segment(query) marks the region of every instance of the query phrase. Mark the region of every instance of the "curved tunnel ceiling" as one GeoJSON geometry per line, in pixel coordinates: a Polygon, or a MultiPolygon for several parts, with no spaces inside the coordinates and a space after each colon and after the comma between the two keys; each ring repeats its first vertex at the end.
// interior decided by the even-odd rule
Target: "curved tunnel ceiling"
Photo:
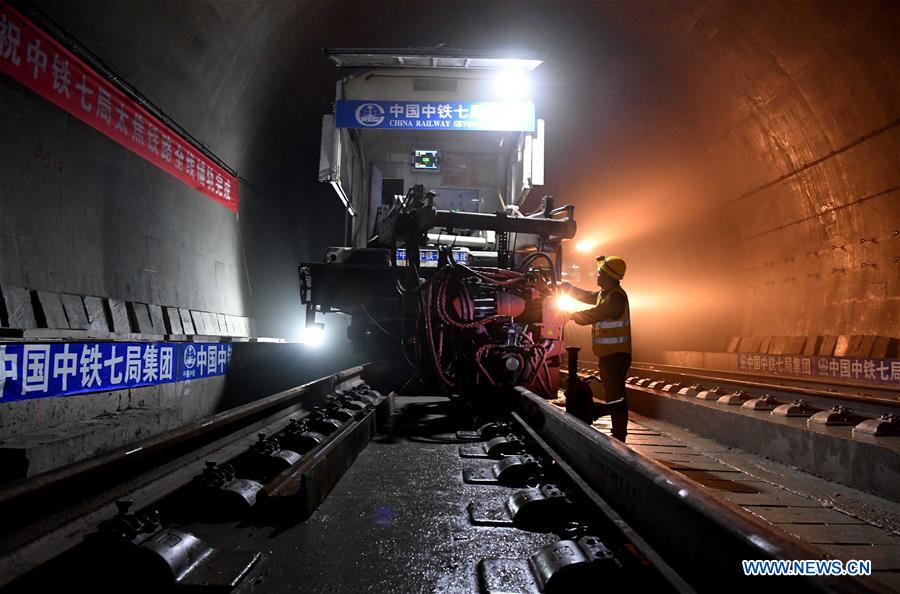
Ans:
{"type": "Polygon", "coordinates": [[[635,302],[637,342],[655,348],[719,348],[729,335],[866,334],[897,335],[900,328],[900,166],[898,4],[889,2],[753,3],[448,3],[435,11],[415,2],[127,2],[41,0],[34,3],[236,169],[247,182],[240,211],[252,303],[257,319],[286,314],[294,306],[292,261],[318,257],[323,246],[340,242],[343,230],[337,201],[315,182],[321,113],[329,111],[338,72],[321,54],[320,47],[421,47],[439,44],[472,49],[523,49],[547,52],[547,61],[535,73],[536,103],[548,126],[547,185],[543,191],[576,204],[581,237],[596,238],[599,250],[624,256],[630,264],[626,283],[635,302]]]}

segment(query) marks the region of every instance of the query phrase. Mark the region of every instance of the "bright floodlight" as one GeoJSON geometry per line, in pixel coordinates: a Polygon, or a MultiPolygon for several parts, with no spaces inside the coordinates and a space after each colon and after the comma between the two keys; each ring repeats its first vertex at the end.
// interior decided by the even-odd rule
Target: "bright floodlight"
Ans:
{"type": "Polygon", "coordinates": [[[598,242],[592,239],[587,239],[578,241],[575,246],[576,251],[580,253],[586,253],[592,251],[596,247],[598,242]]]}
{"type": "Polygon", "coordinates": [[[494,82],[496,94],[500,97],[510,99],[528,99],[531,95],[531,87],[529,77],[525,70],[518,68],[499,71],[495,76],[494,82]]]}
{"type": "Polygon", "coordinates": [[[308,346],[315,347],[321,346],[325,340],[325,329],[323,323],[314,323],[303,328],[300,335],[299,342],[308,346]]]}
{"type": "Polygon", "coordinates": [[[583,311],[591,308],[591,305],[579,301],[570,295],[565,293],[559,293],[554,300],[554,304],[557,309],[564,312],[571,313],[579,311],[583,311]]]}

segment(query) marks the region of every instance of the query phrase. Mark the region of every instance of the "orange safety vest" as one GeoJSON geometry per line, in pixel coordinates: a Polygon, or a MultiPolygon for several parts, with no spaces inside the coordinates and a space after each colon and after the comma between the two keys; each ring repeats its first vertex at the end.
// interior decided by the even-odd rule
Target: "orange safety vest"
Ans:
{"type": "Polygon", "coordinates": [[[608,292],[601,291],[598,295],[597,306],[606,301],[613,292],[621,292],[626,300],[626,308],[619,318],[599,321],[592,325],[592,349],[595,355],[599,357],[608,356],[617,353],[631,353],[631,342],[630,309],[627,299],[627,295],[620,285],[608,292]]]}

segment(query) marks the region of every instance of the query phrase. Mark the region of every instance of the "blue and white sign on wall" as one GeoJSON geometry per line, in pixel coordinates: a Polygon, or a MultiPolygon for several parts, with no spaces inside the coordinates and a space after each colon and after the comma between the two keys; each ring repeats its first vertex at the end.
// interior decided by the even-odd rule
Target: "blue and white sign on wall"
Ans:
{"type": "Polygon", "coordinates": [[[80,342],[75,343],[18,343],[0,344],[0,403],[19,400],[115,390],[197,379],[227,374],[232,345],[225,343],[166,343],[80,342]]]}
{"type": "Polygon", "coordinates": [[[900,386],[900,360],[894,359],[854,358],[825,356],[774,355],[747,353],[739,353],[738,358],[738,370],[773,375],[805,378],[826,378],[887,386],[900,386]]]}
{"type": "Polygon", "coordinates": [[[341,128],[371,128],[405,130],[420,130],[424,129],[443,130],[520,131],[531,132],[535,131],[535,107],[532,101],[506,102],[424,102],[390,101],[338,100],[336,104],[336,127],[341,128]]]}

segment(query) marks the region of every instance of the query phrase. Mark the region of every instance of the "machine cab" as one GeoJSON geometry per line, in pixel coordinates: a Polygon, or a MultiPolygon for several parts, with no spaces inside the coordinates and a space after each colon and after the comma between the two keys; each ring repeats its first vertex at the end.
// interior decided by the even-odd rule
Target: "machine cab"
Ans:
{"type": "MultiPolygon", "coordinates": [[[[440,49],[414,50],[326,49],[325,54],[342,69],[342,78],[337,82],[334,113],[323,116],[319,180],[330,184],[349,216],[347,247],[362,248],[377,234],[377,223],[397,200],[418,184],[434,194],[434,208],[459,212],[485,213],[514,212],[534,187],[544,184],[544,122],[537,118],[530,94],[529,76],[542,62],[537,56],[501,57],[491,54],[440,49]]],[[[476,251],[493,251],[496,237],[489,229],[446,238],[436,229],[428,231],[428,241],[476,251]]]]}

